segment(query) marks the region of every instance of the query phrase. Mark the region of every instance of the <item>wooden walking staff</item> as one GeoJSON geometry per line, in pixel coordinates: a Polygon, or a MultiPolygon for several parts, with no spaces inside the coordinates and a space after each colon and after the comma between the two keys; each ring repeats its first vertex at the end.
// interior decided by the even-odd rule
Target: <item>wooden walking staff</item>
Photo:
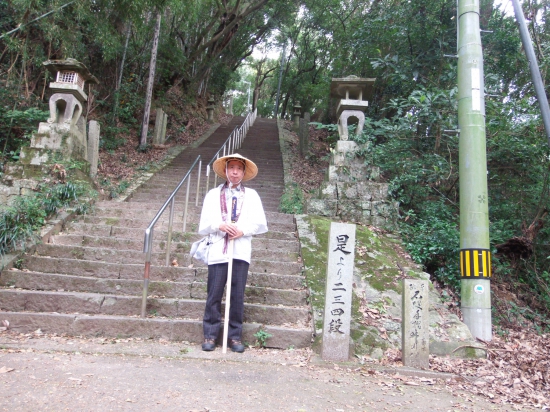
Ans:
{"type": "MultiPolygon", "coordinates": [[[[226,287],[225,309],[224,322],[223,338],[222,353],[226,354],[227,350],[228,333],[229,323],[230,304],[231,294],[232,272],[232,268],[234,249],[234,239],[231,239],[228,246],[229,255],[228,268],[226,287]]],[[[234,223],[236,222],[237,205],[237,198],[233,196],[232,200],[231,217],[231,222],[234,223]]]]}

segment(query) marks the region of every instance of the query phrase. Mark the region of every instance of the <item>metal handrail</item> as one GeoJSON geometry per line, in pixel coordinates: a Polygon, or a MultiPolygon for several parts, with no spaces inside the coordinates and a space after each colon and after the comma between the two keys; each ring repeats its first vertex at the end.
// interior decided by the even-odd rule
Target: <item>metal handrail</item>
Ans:
{"type": "MultiPolygon", "coordinates": [[[[168,229],[168,239],[166,245],[166,260],[165,265],[169,266],[169,261],[172,237],[172,233],[173,219],[175,207],[175,197],[183,184],[187,181],[183,219],[183,232],[186,231],[187,216],[191,178],[190,177],[193,170],[198,162],[197,186],[195,202],[195,206],[198,206],[200,187],[202,165],[201,156],[199,155],[189,170],[159,210],[145,231],[144,236],[144,248],[143,250],[146,255],[145,262],[143,292],[142,298],[141,317],[145,317],[148,289],[150,277],[150,273],[152,246],[155,225],[170,204],[170,211],[168,229]]],[[[213,157],[206,167],[206,178],[205,193],[209,192],[208,191],[210,168],[213,162],[220,157],[220,154],[223,150],[223,156],[231,154],[241,147],[243,141],[250,127],[256,120],[257,111],[255,110],[247,115],[242,125],[235,128],[213,157]]],[[[214,185],[218,184],[216,175],[214,185]]]]}
{"type": "Polygon", "coordinates": [[[166,209],[170,204],[170,210],[168,230],[168,238],[166,246],[166,266],[169,266],[169,261],[172,237],[172,230],[175,205],[175,196],[183,185],[187,180],[187,185],[183,221],[183,233],[186,229],[187,215],[191,176],[192,172],[198,162],[198,173],[196,197],[195,203],[198,204],[198,200],[200,184],[200,174],[202,163],[200,154],[184,177],[173,191],[145,230],[144,239],[144,253],[146,254],[144,280],[141,313],[141,317],[145,317],[147,296],[150,276],[150,270],[153,238],[155,225],[166,209]]]}
{"type": "MultiPolygon", "coordinates": [[[[249,112],[241,126],[234,129],[230,135],[215,154],[205,168],[206,172],[206,180],[205,193],[208,192],[209,187],[210,169],[213,162],[219,158],[223,149],[223,153],[222,157],[233,153],[240,148],[245,137],[251,125],[255,122],[257,114],[257,108],[253,112],[249,112]]],[[[214,178],[214,188],[217,184],[217,179],[218,177],[215,173],[214,178]]]]}

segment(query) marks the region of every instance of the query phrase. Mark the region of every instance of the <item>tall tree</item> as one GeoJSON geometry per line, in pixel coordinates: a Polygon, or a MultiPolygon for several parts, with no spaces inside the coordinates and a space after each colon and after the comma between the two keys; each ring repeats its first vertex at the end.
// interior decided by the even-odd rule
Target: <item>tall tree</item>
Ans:
{"type": "Polygon", "coordinates": [[[153,43],[151,51],[151,58],[149,68],[149,77],[147,86],[147,90],[145,98],[145,105],[143,118],[140,137],[140,146],[143,150],[146,147],[150,113],[153,87],[154,83],[158,48],[162,16],[160,12],[157,12],[156,17],[156,21],[154,33],[153,43]]]}

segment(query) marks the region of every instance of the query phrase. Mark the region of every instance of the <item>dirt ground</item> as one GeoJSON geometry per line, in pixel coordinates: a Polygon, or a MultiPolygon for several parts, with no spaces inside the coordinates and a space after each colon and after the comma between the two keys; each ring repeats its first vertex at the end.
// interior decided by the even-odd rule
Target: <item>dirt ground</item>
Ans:
{"type": "Polygon", "coordinates": [[[213,352],[202,352],[199,345],[162,341],[146,341],[135,339],[73,338],[43,335],[39,333],[22,335],[11,331],[0,332],[0,385],[2,389],[0,411],[164,411],[459,411],[501,411],[528,410],[520,406],[494,404],[483,398],[454,389],[451,381],[458,378],[451,375],[397,368],[385,368],[376,363],[362,363],[357,360],[343,364],[326,363],[310,350],[275,350],[248,348],[243,355],[230,352],[224,355],[219,347],[213,352]]]}

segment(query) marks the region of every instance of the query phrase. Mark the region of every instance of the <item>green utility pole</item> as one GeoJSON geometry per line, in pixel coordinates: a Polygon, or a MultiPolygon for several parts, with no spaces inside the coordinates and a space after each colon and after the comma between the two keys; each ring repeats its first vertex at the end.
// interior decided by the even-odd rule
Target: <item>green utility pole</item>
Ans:
{"type": "Polygon", "coordinates": [[[464,321],[474,337],[488,341],[492,339],[491,302],[490,289],[491,261],[489,234],[487,173],[483,63],[479,19],[479,0],[458,0],[458,117],[460,133],[459,148],[460,214],[460,255],[461,277],[461,305],[464,321]]]}

